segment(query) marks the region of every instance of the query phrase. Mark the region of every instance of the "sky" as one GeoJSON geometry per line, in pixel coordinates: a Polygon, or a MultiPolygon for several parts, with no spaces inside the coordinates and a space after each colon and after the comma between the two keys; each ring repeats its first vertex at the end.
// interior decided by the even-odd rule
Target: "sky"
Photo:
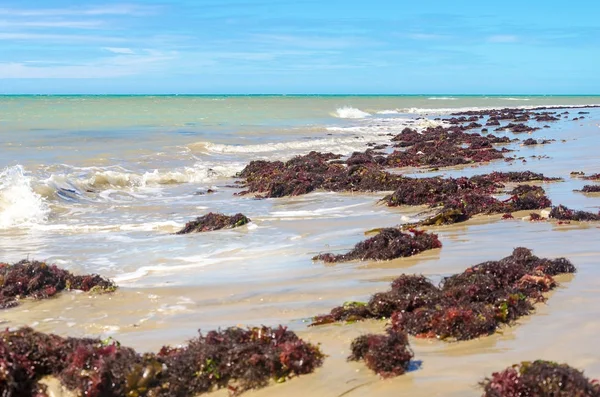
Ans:
{"type": "Polygon", "coordinates": [[[592,1],[518,0],[491,1],[308,0],[195,0],[104,2],[65,0],[37,0],[33,2],[0,0],[0,94],[269,94],[600,94],[600,2],[592,1]]]}

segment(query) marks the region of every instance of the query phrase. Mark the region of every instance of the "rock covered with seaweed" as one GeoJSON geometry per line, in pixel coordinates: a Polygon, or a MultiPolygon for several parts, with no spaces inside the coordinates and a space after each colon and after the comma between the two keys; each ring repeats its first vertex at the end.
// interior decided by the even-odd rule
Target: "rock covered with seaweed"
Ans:
{"type": "Polygon", "coordinates": [[[25,298],[42,299],[51,297],[64,290],[75,290],[99,292],[112,292],[117,288],[113,282],[96,274],[77,276],[52,264],[38,261],[23,260],[14,264],[0,263],[0,308],[7,308],[17,306],[20,300],[25,298]]]}
{"type": "Polygon", "coordinates": [[[236,214],[232,216],[228,216],[223,214],[211,212],[190,222],[189,222],[179,231],[175,234],[184,234],[204,232],[224,229],[228,229],[242,226],[251,222],[251,220],[241,213],[236,214]]]}
{"type": "Polygon", "coordinates": [[[37,332],[30,328],[0,332],[0,396],[13,396],[46,395],[44,386],[37,382],[44,376],[57,377],[65,387],[79,394],[91,397],[118,396],[189,396],[221,388],[227,388],[236,394],[254,388],[266,386],[270,380],[283,381],[290,377],[309,373],[322,364],[324,356],[317,347],[301,340],[292,332],[281,326],[277,328],[262,327],[243,329],[234,327],[219,331],[211,331],[191,340],[186,346],[177,348],[163,347],[158,354],[140,354],[111,340],[80,338],[63,338],[59,336],[37,332]]]}

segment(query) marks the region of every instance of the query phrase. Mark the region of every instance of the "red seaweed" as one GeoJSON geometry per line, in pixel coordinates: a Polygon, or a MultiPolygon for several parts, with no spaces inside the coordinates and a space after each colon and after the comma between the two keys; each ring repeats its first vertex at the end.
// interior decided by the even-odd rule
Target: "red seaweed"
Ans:
{"type": "Polygon", "coordinates": [[[44,262],[23,260],[12,265],[0,262],[0,309],[17,306],[20,299],[26,298],[41,299],[49,298],[64,290],[75,290],[105,292],[112,292],[117,288],[111,281],[96,274],[77,276],[54,265],[49,265],[44,262]]]}
{"type": "Polygon", "coordinates": [[[534,309],[533,304],[545,300],[544,294],[557,286],[553,276],[564,273],[572,273],[577,270],[566,258],[545,259],[534,256],[530,250],[525,248],[516,248],[511,255],[498,261],[485,262],[469,268],[462,273],[444,278],[438,288],[423,276],[413,275],[403,275],[393,281],[390,291],[374,294],[367,304],[355,303],[334,308],[329,314],[316,316],[311,325],[319,325],[342,321],[354,321],[370,318],[391,318],[390,328],[395,332],[406,332],[417,337],[462,340],[471,339],[494,333],[501,324],[510,324],[520,317],[530,314],[534,309]]]}
{"type": "Polygon", "coordinates": [[[164,347],[158,354],[148,353],[142,355],[111,340],[68,338],[37,332],[30,328],[0,332],[0,396],[29,396],[45,389],[37,383],[43,376],[53,376],[59,379],[63,385],[79,394],[91,397],[144,396],[188,396],[221,388],[228,388],[237,394],[250,389],[266,386],[270,380],[283,381],[294,376],[310,373],[322,364],[324,357],[319,348],[303,341],[285,327],[274,328],[264,327],[243,329],[235,327],[200,335],[181,348],[164,347]]]}
{"type": "Polygon", "coordinates": [[[487,378],[479,384],[484,390],[483,397],[512,397],[535,396],[574,397],[595,397],[600,396],[600,385],[597,380],[589,380],[582,372],[567,365],[543,360],[537,360],[532,362],[524,362],[512,366],[500,372],[493,373],[491,378],[487,378]]]}
{"type": "Polygon", "coordinates": [[[370,334],[361,336],[353,340],[351,347],[351,354],[348,358],[349,361],[357,361],[364,360],[366,366],[383,377],[392,377],[404,374],[409,368],[410,362],[414,355],[409,346],[408,335],[404,332],[396,332],[390,329],[385,335],[370,334]]]}

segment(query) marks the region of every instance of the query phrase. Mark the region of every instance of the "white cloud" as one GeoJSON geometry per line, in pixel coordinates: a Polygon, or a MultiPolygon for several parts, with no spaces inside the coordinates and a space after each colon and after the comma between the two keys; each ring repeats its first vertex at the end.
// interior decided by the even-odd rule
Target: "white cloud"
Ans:
{"type": "Polygon", "coordinates": [[[133,54],[135,53],[132,49],[128,48],[114,47],[104,47],[103,49],[110,52],[117,54],[133,54]]]}
{"type": "Polygon", "coordinates": [[[0,40],[27,40],[50,41],[83,41],[87,42],[91,41],[112,42],[121,42],[125,40],[117,37],[112,37],[92,35],[55,34],[34,33],[0,33],[0,40]]]}
{"type": "Polygon", "coordinates": [[[152,50],[145,50],[144,55],[119,55],[112,57],[100,59],[94,62],[74,65],[57,65],[52,62],[44,62],[40,61],[28,62],[0,62],[0,79],[84,79],[111,78],[135,75],[146,72],[157,70],[163,62],[174,58],[176,53],[163,53],[152,50]]]}
{"type": "Polygon", "coordinates": [[[101,21],[72,21],[68,20],[58,21],[14,21],[0,20],[0,27],[5,28],[61,28],[84,29],[92,29],[99,28],[105,24],[101,21]]]}
{"type": "Polygon", "coordinates": [[[514,43],[519,41],[519,40],[518,36],[514,35],[494,35],[489,37],[488,38],[488,42],[495,43],[514,43]]]}
{"type": "Polygon", "coordinates": [[[83,16],[106,15],[141,15],[154,14],[159,8],[152,6],[145,6],[122,4],[120,5],[115,5],[99,7],[82,7],[43,9],[37,9],[33,8],[29,9],[4,8],[0,8],[0,15],[3,15],[11,17],[44,16],[69,16],[76,15],[83,16]]]}

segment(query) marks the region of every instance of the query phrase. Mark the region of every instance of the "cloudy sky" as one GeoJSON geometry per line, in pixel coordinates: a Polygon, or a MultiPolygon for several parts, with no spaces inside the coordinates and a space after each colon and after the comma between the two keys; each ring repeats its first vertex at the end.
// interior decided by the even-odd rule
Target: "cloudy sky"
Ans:
{"type": "Polygon", "coordinates": [[[277,93],[508,94],[600,94],[600,4],[588,0],[571,2],[507,0],[500,2],[471,1],[327,0],[199,0],[145,1],[98,3],[69,0],[38,0],[31,2],[0,0],[0,93],[135,93],[277,93]]]}

